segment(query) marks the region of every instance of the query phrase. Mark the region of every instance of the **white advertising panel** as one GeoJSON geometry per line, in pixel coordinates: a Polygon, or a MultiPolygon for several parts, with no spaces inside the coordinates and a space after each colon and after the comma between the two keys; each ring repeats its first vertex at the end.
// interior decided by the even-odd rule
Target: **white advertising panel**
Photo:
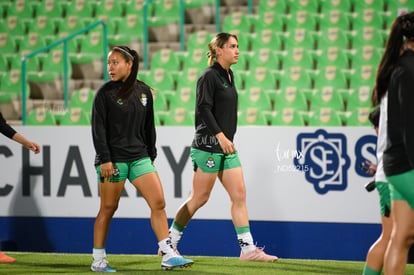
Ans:
{"type": "MultiPolygon", "coordinates": [[[[247,190],[247,198],[250,220],[373,223],[379,223],[378,196],[376,192],[367,192],[363,187],[371,178],[364,175],[358,165],[366,159],[375,162],[375,138],[373,129],[368,127],[331,127],[322,129],[311,127],[239,127],[235,142],[243,167],[247,190]]],[[[99,199],[96,173],[93,165],[95,154],[89,127],[22,127],[14,127],[28,138],[41,144],[42,152],[37,155],[22,148],[19,144],[4,137],[0,138],[0,162],[2,174],[0,181],[0,216],[87,217],[94,217],[98,211],[99,199]]],[[[157,140],[158,156],[155,163],[164,187],[168,217],[172,218],[180,204],[187,198],[191,190],[192,166],[189,156],[189,149],[193,134],[193,127],[164,127],[157,127],[157,140]]],[[[217,181],[209,202],[193,217],[203,219],[230,219],[230,200],[222,185],[217,181]]],[[[149,210],[143,198],[139,196],[131,184],[127,183],[124,194],[115,217],[149,218],[149,210]]]]}

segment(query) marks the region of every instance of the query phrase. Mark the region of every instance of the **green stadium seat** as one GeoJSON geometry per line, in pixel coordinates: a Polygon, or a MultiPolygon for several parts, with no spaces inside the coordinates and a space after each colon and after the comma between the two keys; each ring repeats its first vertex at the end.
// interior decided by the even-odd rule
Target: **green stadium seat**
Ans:
{"type": "Polygon", "coordinates": [[[259,8],[258,15],[256,16],[251,18],[255,34],[256,33],[263,29],[272,29],[274,32],[279,34],[279,35],[283,33],[285,29],[285,23],[287,19],[287,16],[279,11],[275,9],[260,10],[259,8]]]}
{"type": "Polygon", "coordinates": [[[347,54],[344,49],[338,46],[328,46],[321,49],[319,50],[317,55],[313,56],[315,57],[316,68],[320,70],[328,66],[334,66],[342,68],[347,69],[350,67],[350,61],[347,54]]]}
{"type": "Polygon", "coordinates": [[[379,27],[371,26],[363,26],[363,25],[353,30],[353,33],[351,37],[352,44],[352,48],[356,47],[354,48],[360,47],[366,45],[370,45],[378,47],[384,47],[385,43],[384,34],[377,28],[379,27]]]}
{"type": "Polygon", "coordinates": [[[286,107],[276,110],[275,114],[271,117],[270,122],[271,126],[305,126],[305,121],[300,111],[293,107],[286,107]]]}
{"type": "Polygon", "coordinates": [[[37,107],[30,111],[27,116],[26,125],[37,126],[52,126],[56,125],[56,121],[54,115],[51,111],[51,110],[45,107],[37,107]]]}
{"type": "MultiPolygon", "coordinates": [[[[296,29],[304,29],[310,31],[316,31],[317,27],[317,13],[304,9],[306,10],[300,10],[292,12],[288,15],[286,22],[286,30],[289,32],[293,31],[296,29]]],[[[309,1],[307,2],[311,2],[313,1],[309,1]]]]}
{"type": "Polygon", "coordinates": [[[288,5],[289,13],[293,13],[298,11],[302,11],[304,10],[308,11],[312,13],[317,13],[318,11],[318,9],[319,1],[314,1],[316,0],[310,1],[294,0],[290,0],[288,3],[288,5]]]}
{"type": "Polygon", "coordinates": [[[124,12],[124,8],[122,4],[122,1],[108,0],[102,0],[100,4],[96,6],[94,17],[95,18],[102,21],[107,22],[111,21],[114,18],[120,18],[122,17],[124,12]]]}
{"type": "Polygon", "coordinates": [[[15,15],[11,15],[7,17],[7,19],[1,24],[3,25],[2,29],[7,28],[6,31],[13,37],[18,38],[22,38],[26,35],[27,31],[27,26],[23,19],[22,19],[15,15]]]}
{"type": "Polygon", "coordinates": [[[386,23],[386,29],[390,29],[395,18],[400,15],[404,13],[411,12],[414,6],[414,0],[385,0],[386,11],[386,15],[384,19],[386,23]]]}
{"type": "Polygon", "coordinates": [[[214,23],[214,10],[215,0],[186,0],[185,3],[185,19],[187,24],[189,23],[197,25],[201,25],[214,23]]]}
{"type": "MultiPolygon", "coordinates": [[[[46,15],[38,15],[35,20],[35,24],[30,24],[28,28],[29,35],[31,33],[36,33],[49,45],[52,41],[56,40],[57,28],[57,22],[53,17],[49,17],[46,15]]],[[[62,17],[57,17],[60,18],[62,17]]]]}
{"type": "Polygon", "coordinates": [[[61,118],[59,122],[59,125],[64,126],[72,126],[89,125],[91,124],[90,115],[90,114],[86,112],[83,108],[79,107],[71,107],[61,118]]]}
{"type": "Polygon", "coordinates": [[[153,1],[153,16],[155,17],[162,18],[168,21],[169,22],[173,22],[178,23],[180,19],[180,1],[162,0],[158,0],[160,1],[153,1]]]}
{"type": "Polygon", "coordinates": [[[69,106],[71,109],[74,108],[80,108],[90,116],[91,115],[95,93],[92,89],[85,87],[86,88],[82,88],[75,90],[74,90],[70,96],[69,102],[69,106]]]}
{"type": "Polygon", "coordinates": [[[188,51],[186,55],[184,56],[182,60],[183,64],[183,69],[195,67],[200,69],[201,70],[205,69],[208,65],[207,61],[208,61],[207,57],[206,56],[206,50],[204,49],[199,48],[195,48],[191,51],[188,51]]]}
{"type": "Polygon", "coordinates": [[[188,84],[184,82],[180,82],[177,86],[175,94],[174,94],[169,98],[170,104],[177,106],[182,106],[188,109],[189,110],[194,110],[195,106],[196,98],[196,85],[190,84],[188,84]]]}
{"type": "MultiPolygon", "coordinates": [[[[312,86],[312,80],[309,73],[303,68],[299,66],[294,66],[292,67],[283,69],[282,73],[275,75],[278,85],[277,84],[278,90],[287,90],[285,91],[297,90],[302,92],[307,96],[311,90],[312,86]]],[[[308,96],[307,97],[308,100],[308,96]]]]}
{"type": "Polygon", "coordinates": [[[347,32],[343,29],[339,27],[334,26],[332,27],[328,27],[320,30],[315,37],[317,46],[316,45],[317,49],[325,49],[325,48],[334,46],[343,48],[344,49],[349,49],[350,47],[350,40],[351,32],[347,32]]]}
{"type": "Polygon", "coordinates": [[[383,49],[377,46],[369,45],[363,45],[360,47],[355,47],[352,55],[349,55],[351,63],[351,67],[357,67],[361,65],[367,64],[378,67],[382,57],[382,53],[383,49]]]}
{"type": "Polygon", "coordinates": [[[205,49],[207,49],[207,46],[210,41],[214,38],[214,34],[208,31],[204,30],[200,30],[198,31],[192,32],[192,33],[188,35],[188,39],[186,44],[186,48],[189,52],[196,48],[205,49]]]}
{"type": "Polygon", "coordinates": [[[361,107],[355,108],[349,111],[348,114],[345,118],[345,122],[346,126],[370,126],[372,125],[370,121],[369,120],[369,115],[371,111],[371,109],[368,105],[367,107],[361,107]]]}
{"type": "Polygon", "coordinates": [[[243,93],[239,93],[238,100],[239,98],[239,110],[244,110],[248,108],[260,108],[261,111],[271,111],[272,109],[272,103],[270,98],[266,90],[259,85],[255,85],[254,82],[251,86],[247,81],[246,86],[244,91],[243,93]]]}
{"type": "Polygon", "coordinates": [[[248,68],[249,70],[253,70],[257,67],[266,67],[271,68],[276,71],[279,71],[282,64],[282,56],[277,54],[270,48],[259,48],[252,52],[252,55],[248,57],[248,68]]]}
{"type": "Polygon", "coordinates": [[[143,17],[140,15],[131,11],[132,10],[127,10],[127,12],[124,19],[118,21],[117,32],[113,40],[113,45],[119,45],[124,44],[129,45],[138,41],[142,41],[143,37],[143,17]]]}
{"type": "MultiPolygon", "coordinates": [[[[319,30],[325,30],[329,28],[334,28],[334,27],[338,28],[342,31],[346,31],[351,29],[351,15],[350,11],[348,12],[347,12],[342,9],[338,8],[339,9],[328,9],[327,11],[320,13],[320,14],[317,18],[318,22],[319,30]]],[[[329,1],[331,3],[335,1],[329,1]]]]}
{"type": "Polygon", "coordinates": [[[247,107],[247,108],[240,110],[239,114],[238,115],[238,125],[243,126],[265,126],[269,125],[269,123],[266,116],[261,108],[257,107],[247,107]]]}
{"type": "Polygon", "coordinates": [[[289,48],[285,50],[282,56],[281,63],[282,61],[282,68],[285,68],[300,67],[306,70],[311,71],[314,69],[314,62],[313,57],[312,57],[310,52],[307,47],[292,47],[294,48],[289,48]]]}
{"type": "Polygon", "coordinates": [[[266,11],[268,11],[270,10],[278,12],[279,14],[283,14],[287,12],[288,4],[286,3],[291,1],[289,0],[259,0],[258,7],[258,13],[261,14],[266,11]]]}
{"type": "Polygon", "coordinates": [[[168,98],[171,95],[175,94],[175,92],[176,84],[172,75],[168,69],[165,69],[161,67],[159,67],[151,70],[149,74],[146,78],[145,80],[148,85],[155,90],[156,93],[166,97],[168,98]]]}
{"type": "Polygon", "coordinates": [[[325,14],[332,10],[338,10],[342,12],[342,13],[346,13],[351,12],[353,5],[353,0],[320,0],[320,6],[321,8],[320,13],[325,14]]]}
{"type": "Polygon", "coordinates": [[[34,18],[36,9],[35,8],[38,3],[36,1],[26,0],[15,0],[17,1],[12,1],[7,10],[7,17],[14,16],[18,17],[19,19],[30,20],[34,18]]]}
{"type": "Polygon", "coordinates": [[[304,28],[296,28],[298,29],[294,29],[287,32],[289,34],[285,37],[282,37],[283,41],[283,49],[290,49],[296,47],[304,47],[308,49],[309,50],[314,50],[316,46],[316,38],[315,40],[316,32],[314,31],[310,31],[304,28]]]}
{"type": "Polygon", "coordinates": [[[308,123],[309,126],[315,126],[319,127],[324,126],[343,126],[343,124],[340,116],[337,112],[337,108],[328,107],[324,107],[313,111],[309,118],[308,123]]]}
{"type": "Polygon", "coordinates": [[[226,15],[223,20],[222,27],[223,32],[227,32],[235,34],[239,36],[242,34],[246,35],[251,33],[252,31],[252,27],[251,18],[246,14],[242,12],[231,12],[226,15]]]}
{"type": "MultiPolygon", "coordinates": [[[[358,28],[362,26],[369,26],[374,27],[378,29],[384,29],[385,27],[385,14],[382,9],[377,8],[379,7],[372,6],[374,7],[369,7],[361,9],[356,8],[351,20],[353,28],[354,29],[358,28]]],[[[365,3],[368,1],[355,1],[358,3],[365,3]]],[[[378,3],[381,1],[374,1],[371,3],[378,3]]]]}
{"type": "Polygon", "coordinates": [[[376,12],[383,11],[384,11],[384,0],[367,1],[363,0],[365,1],[353,1],[354,10],[356,11],[360,11],[366,9],[372,9],[378,11],[376,12]]]}
{"type": "Polygon", "coordinates": [[[179,106],[170,106],[170,110],[168,112],[163,118],[162,125],[169,126],[194,126],[194,115],[193,111],[191,111],[183,107],[179,106]]]}
{"type": "Polygon", "coordinates": [[[66,10],[66,6],[68,5],[68,1],[64,0],[65,1],[49,0],[43,0],[45,1],[40,1],[40,2],[36,10],[36,17],[43,16],[41,17],[46,17],[51,19],[56,18],[62,18],[65,16],[66,10]]]}
{"type": "Polygon", "coordinates": [[[66,13],[66,17],[75,15],[80,17],[91,22],[94,14],[94,8],[93,1],[77,0],[72,0],[74,1],[70,1],[68,7],[67,5],[66,13]]]}
{"type": "Polygon", "coordinates": [[[297,89],[297,88],[292,86],[286,89],[282,89],[277,91],[274,95],[274,110],[276,111],[280,111],[285,109],[286,108],[294,108],[295,110],[302,111],[307,111],[308,109],[308,105],[307,100],[305,95],[302,91],[297,89]]]}
{"type": "Polygon", "coordinates": [[[3,55],[9,57],[14,57],[15,53],[16,53],[18,48],[17,49],[16,39],[12,38],[14,37],[10,35],[7,30],[0,32],[0,50],[2,54],[3,55]]]}
{"type": "Polygon", "coordinates": [[[353,73],[349,77],[349,83],[350,89],[349,93],[346,98],[347,104],[347,110],[352,109],[358,107],[367,107],[371,105],[371,99],[373,87],[375,83],[376,70],[377,66],[367,65],[361,65],[360,67],[353,69],[353,73]]]}
{"type": "Polygon", "coordinates": [[[259,49],[266,48],[270,48],[273,50],[278,51],[282,50],[282,40],[280,36],[275,32],[273,28],[269,27],[264,28],[264,27],[259,26],[255,32],[255,36],[252,38],[251,43],[251,49],[252,51],[256,51],[259,49]]]}

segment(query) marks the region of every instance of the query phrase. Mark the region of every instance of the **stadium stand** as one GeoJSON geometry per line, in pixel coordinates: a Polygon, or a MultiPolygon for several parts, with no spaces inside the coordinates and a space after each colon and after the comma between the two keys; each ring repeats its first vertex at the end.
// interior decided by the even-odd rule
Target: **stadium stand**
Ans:
{"type": "MultiPolygon", "coordinates": [[[[221,30],[238,34],[240,54],[238,64],[232,66],[241,101],[240,123],[250,125],[251,117],[259,125],[297,125],[321,123],[328,115],[320,109],[317,95],[328,89],[341,96],[343,107],[336,107],[348,113],[346,117],[340,115],[341,125],[366,125],[356,121],[365,114],[361,108],[367,108],[374,81],[373,74],[382,54],[388,30],[393,19],[414,6],[414,0],[380,0],[376,1],[328,0],[305,1],[297,0],[221,0],[219,9],[221,30]],[[265,94],[270,105],[265,107],[272,115],[252,112],[255,104],[246,100],[248,94],[259,90],[265,94]],[[333,68],[340,73],[340,80],[319,79],[333,68]],[[300,99],[298,105],[282,99],[293,90],[300,99]],[[299,115],[291,111],[292,107],[304,109],[299,115]],[[361,77],[370,67],[371,77],[365,78],[361,77]],[[253,3],[252,13],[247,12],[248,2],[253,3]],[[257,69],[263,75],[263,79],[257,78],[257,69]],[[312,118],[307,115],[308,111],[314,111],[312,118]]],[[[10,81],[20,77],[20,56],[68,35],[99,19],[107,22],[109,47],[120,43],[138,50],[142,60],[144,0],[76,0],[34,1],[13,0],[0,2],[0,49],[2,53],[0,60],[0,106],[16,106],[16,101],[21,95],[21,83],[10,81]]],[[[192,107],[185,112],[175,107],[180,89],[195,91],[195,84],[202,70],[207,66],[206,47],[216,33],[214,0],[187,0],[184,12],[185,48],[179,48],[179,1],[163,0],[154,0],[148,5],[149,25],[149,68],[146,72],[140,68],[139,78],[145,81],[155,89],[156,125],[190,124],[192,107]]],[[[70,95],[81,88],[96,90],[102,84],[104,65],[95,54],[102,51],[102,33],[97,29],[68,42],[69,56],[69,81],[70,95]]],[[[63,66],[62,46],[27,62],[27,68],[29,72],[27,88],[29,100],[63,100],[62,88],[63,66]]],[[[335,121],[336,114],[328,114],[335,121]]]]}

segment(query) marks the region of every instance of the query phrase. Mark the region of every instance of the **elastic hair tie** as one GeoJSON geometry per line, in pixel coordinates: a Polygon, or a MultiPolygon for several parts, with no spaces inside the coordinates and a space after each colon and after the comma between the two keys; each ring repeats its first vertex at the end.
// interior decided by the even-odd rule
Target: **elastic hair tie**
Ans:
{"type": "Polygon", "coordinates": [[[122,52],[126,54],[130,59],[134,60],[134,57],[127,51],[122,48],[118,47],[115,47],[111,50],[117,50],[122,52]]]}

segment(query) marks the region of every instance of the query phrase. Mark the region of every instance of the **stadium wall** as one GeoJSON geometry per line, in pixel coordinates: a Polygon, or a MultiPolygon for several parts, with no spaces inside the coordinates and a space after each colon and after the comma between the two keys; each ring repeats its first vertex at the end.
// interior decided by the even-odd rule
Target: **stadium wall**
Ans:
{"type": "MultiPolygon", "coordinates": [[[[243,165],[246,183],[248,208],[253,235],[258,246],[266,246],[266,251],[284,258],[349,260],[364,260],[368,248],[381,233],[377,192],[367,192],[363,186],[371,179],[360,170],[359,165],[366,159],[375,162],[376,137],[371,127],[329,127],[324,129],[315,127],[239,127],[235,143],[243,165]]],[[[93,222],[99,207],[97,180],[93,164],[95,154],[89,127],[77,126],[62,127],[24,126],[15,129],[41,144],[42,152],[36,156],[14,142],[5,138],[0,139],[0,162],[3,173],[0,182],[0,237],[2,250],[90,253],[92,248],[93,222]]],[[[238,256],[239,250],[234,229],[230,219],[230,205],[228,196],[218,181],[209,202],[198,212],[190,223],[179,247],[184,255],[238,256]]],[[[192,170],[189,151],[193,133],[193,127],[164,127],[157,128],[157,140],[158,156],[155,163],[163,183],[167,207],[167,216],[171,220],[180,204],[186,199],[191,189],[192,170]]],[[[153,254],[157,252],[156,239],[150,227],[149,210],[144,199],[127,183],[119,208],[111,225],[107,246],[107,253],[153,254]]]]}

